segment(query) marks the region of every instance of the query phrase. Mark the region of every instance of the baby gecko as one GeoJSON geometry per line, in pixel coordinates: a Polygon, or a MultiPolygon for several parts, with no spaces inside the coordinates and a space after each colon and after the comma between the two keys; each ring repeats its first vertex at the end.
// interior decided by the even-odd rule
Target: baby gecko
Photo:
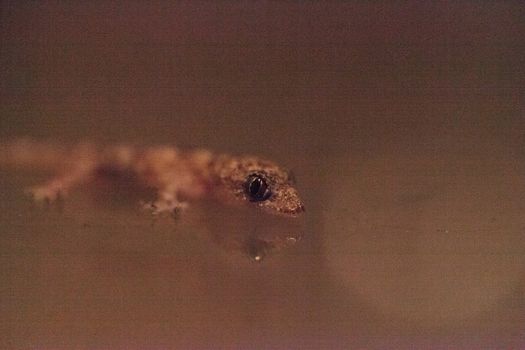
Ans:
{"type": "Polygon", "coordinates": [[[0,166],[27,167],[33,169],[48,169],[59,173],[46,183],[27,190],[37,202],[53,202],[66,196],[72,190],[99,178],[110,177],[117,180],[123,176],[130,176],[146,188],[153,188],[156,193],[156,199],[143,206],[156,214],[168,213],[172,214],[180,212],[189,202],[211,196],[222,203],[242,203],[270,213],[291,217],[296,217],[305,210],[294,184],[293,175],[273,162],[254,156],[237,156],[215,153],[205,150],[183,151],[175,147],[161,146],[139,149],[129,146],[97,147],[91,144],[82,144],[68,149],[64,147],[22,139],[0,146],[0,166]]]}

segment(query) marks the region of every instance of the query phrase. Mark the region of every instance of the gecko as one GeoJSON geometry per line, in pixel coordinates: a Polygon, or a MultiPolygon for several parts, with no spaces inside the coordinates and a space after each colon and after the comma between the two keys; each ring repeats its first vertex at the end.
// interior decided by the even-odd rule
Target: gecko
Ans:
{"type": "Polygon", "coordinates": [[[205,198],[213,198],[227,205],[236,204],[244,204],[269,213],[289,217],[296,217],[306,211],[296,188],[293,174],[271,161],[255,156],[236,156],[199,149],[184,151],[174,146],[155,146],[140,148],[124,145],[101,147],[87,143],[69,147],[23,139],[19,139],[0,145],[0,167],[22,167],[55,171],[56,175],[47,182],[30,188],[26,191],[38,202],[52,203],[64,198],[74,189],[90,183],[99,178],[109,177],[117,181],[121,177],[133,178],[140,185],[154,190],[156,199],[142,205],[156,215],[180,213],[193,201],[205,198]]]}

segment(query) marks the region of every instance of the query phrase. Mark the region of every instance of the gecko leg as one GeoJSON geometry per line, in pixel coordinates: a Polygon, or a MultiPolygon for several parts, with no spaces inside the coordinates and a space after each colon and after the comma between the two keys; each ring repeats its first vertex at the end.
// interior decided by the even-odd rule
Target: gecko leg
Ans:
{"type": "Polygon", "coordinates": [[[55,177],[45,184],[33,187],[27,190],[27,191],[33,198],[36,202],[45,203],[51,203],[55,202],[59,199],[65,197],[71,189],[88,180],[94,168],[94,165],[82,163],[69,172],[61,176],[55,177]]]}

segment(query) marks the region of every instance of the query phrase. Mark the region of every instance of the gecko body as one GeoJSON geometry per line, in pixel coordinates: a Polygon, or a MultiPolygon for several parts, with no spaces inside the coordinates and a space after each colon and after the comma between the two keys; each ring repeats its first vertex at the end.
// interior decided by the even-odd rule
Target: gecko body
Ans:
{"type": "Polygon", "coordinates": [[[52,170],[57,174],[50,181],[27,190],[36,201],[53,202],[65,196],[74,189],[83,186],[103,177],[110,177],[118,181],[123,174],[133,177],[141,186],[154,189],[157,198],[143,206],[156,214],[176,213],[186,207],[191,201],[207,198],[214,198],[225,204],[243,203],[266,212],[291,217],[295,217],[304,212],[304,207],[295,186],[291,174],[273,162],[254,156],[236,156],[203,150],[183,151],[175,147],[162,146],[140,149],[130,146],[98,147],[91,144],[83,144],[68,148],[24,139],[1,145],[0,166],[10,166],[52,170]]]}

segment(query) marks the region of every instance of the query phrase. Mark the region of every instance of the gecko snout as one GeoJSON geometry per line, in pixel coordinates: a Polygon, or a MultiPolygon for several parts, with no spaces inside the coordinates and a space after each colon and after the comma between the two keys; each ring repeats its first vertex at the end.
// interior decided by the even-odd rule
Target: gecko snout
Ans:
{"type": "Polygon", "coordinates": [[[302,202],[296,189],[292,187],[288,187],[282,188],[282,187],[275,191],[273,195],[265,204],[268,208],[277,213],[289,216],[297,216],[303,213],[305,209],[303,202],[302,202]]]}

